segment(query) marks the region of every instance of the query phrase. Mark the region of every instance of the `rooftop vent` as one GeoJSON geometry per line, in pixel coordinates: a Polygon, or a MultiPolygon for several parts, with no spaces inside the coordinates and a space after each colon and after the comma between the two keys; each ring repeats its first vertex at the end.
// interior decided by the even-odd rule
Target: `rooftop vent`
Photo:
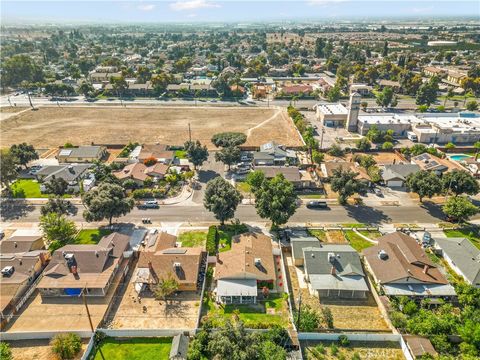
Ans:
{"type": "Polygon", "coordinates": [[[260,266],[261,264],[261,259],[259,258],[255,258],[254,261],[255,266],[260,266]]]}
{"type": "Polygon", "coordinates": [[[378,255],[379,259],[384,260],[388,259],[388,255],[386,251],[384,250],[380,250],[378,253],[378,255]]]}
{"type": "Polygon", "coordinates": [[[328,260],[331,264],[332,263],[335,261],[335,253],[331,252],[329,252],[327,256],[328,256],[328,260]]]}
{"type": "Polygon", "coordinates": [[[173,265],[174,269],[180,268],[181,267],[181,263],[179,262],[174,262],[173,265]]]}
{"type": "Polygon", "coordinates": [[[12,266],[8,266],[4,267],[1,271],[1,274],[4,276],[8,276],[12,275],[14,271],[14,267],[12,266]]]}

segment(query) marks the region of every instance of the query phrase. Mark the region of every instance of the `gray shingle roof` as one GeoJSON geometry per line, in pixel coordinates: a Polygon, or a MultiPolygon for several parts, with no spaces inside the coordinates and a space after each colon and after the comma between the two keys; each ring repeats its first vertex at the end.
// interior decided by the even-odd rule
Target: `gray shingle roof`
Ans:
{"type": "Polygon", "coordinates": [[[53,179],[53,177],[58,178],[62,178],[68,182],[76,181],[93,165],[89,164],[76,164],[74,165],[55,165],[47,166],[38,171],[36,175],[39,177],[41,177],[44,182],[47,182],[53,179]]]}
{"type": "Polygon", "coordinates": [[[309,275],[314,274],[331,274],[332,265],[336,270],[336,274],[341,276],[354,275],[364,276],[364,274],[358,253],[349,245],[330,245],[326,244],[318,248],[304,248],[305,267],[309,275]],[[331,261],[329,261],[329,254],[331,253],[335,254],[331,261]]]}
{"type": "Polygon", "coordinates": [[[467,238],[434,238],[435,242],[442,250],[445,254],[463,274],[472,285],[480,286],[480,250],[473,245],[467,238]]]}
{"type": "Polygon", "coordinates": [[[413,173],[420,171],[420,167],[416,164],[393,164],[391,165],[385,165],[384,169],[382,173],[382,179],[385,181],[396,179],[406,180],[407,176],[413,173]]]}

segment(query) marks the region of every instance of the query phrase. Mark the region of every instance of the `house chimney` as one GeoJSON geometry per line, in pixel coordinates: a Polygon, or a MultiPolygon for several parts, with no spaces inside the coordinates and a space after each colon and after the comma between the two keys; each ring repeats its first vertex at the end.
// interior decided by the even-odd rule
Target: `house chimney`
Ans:
{"type": "Polygon", "coordinates": [[[336,270],[335,266],[332,265],[330,273],[331,275],[336,276],[336,270]]]}
{"type": "Polygon", "coordinates": [[[426,274],[428,274],[429,266],[430,265],[425,264],[423,269],[423,273],[426,274]]]}

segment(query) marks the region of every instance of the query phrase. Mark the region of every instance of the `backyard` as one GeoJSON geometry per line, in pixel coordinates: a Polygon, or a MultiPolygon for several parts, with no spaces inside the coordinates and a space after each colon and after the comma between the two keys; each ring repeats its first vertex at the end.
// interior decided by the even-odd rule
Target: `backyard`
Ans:
{"type": "Polygon", "coordinates": [[[76,245],[77,244],[96,244],[100,241],[102,237],[106,236],[112,233],[112,230],[104,228],[98,228],[96,229],[84,229],[79,232],[75,240],[76,245]]]}
{"type": "Polygon", "coordinates": [[[452,238],[466,238],[470,240],[476,247],[480,249],[480,231],[479,227],[470,227],[472,228],[456,229],[445,229],[444,232],[447,237],[452,238]]]}
{"type": "Polygon", "coordinates": [[[267,328],[277,324],[282,326],[287,327],[289,323],[288,318],[288,307],[285,298],[278,294],[270,294],[268,300],[258,300],[257,304],[241,305],[230,305],[216,304],[211,296],[206,296],[203,305],[203,311],[208,318],[213,320],[214,326],[222,326],[226,320],[231,318],[234,314],[238,314],[239,319],[243,321],[246,328],[267,328]]]}
{"type": "Polygon", "coordinates": [[[182,247],[191,247],[204,246],[206,241],[206,234],[208,234],[204,231],[186,231],[188,232],[183,232],[179,234],[177,241],[180,242],[182,247]]]}
{"type": "Polygon", "coordinates": [[[161,360],[169,358],[171,348],[172,338],[139,338],[121,339],[107,338],[102,341],[99,349],[95,354],[94,360],[101,360],[105,359],[114,360],[145,360],[156,359],[161,360]]]}
{"type": "Polygon", "coordinates": [[[399,344],[395,342],[360,342],[356,341],[342,347],[339,342],[328,342],[306,341],[302,342],[303,352],[307,360],[321,359],[323,360],[346,359],[362,359],[381,360],[385,359],[394,360],[401,360],[405,358],[399,344]]]}

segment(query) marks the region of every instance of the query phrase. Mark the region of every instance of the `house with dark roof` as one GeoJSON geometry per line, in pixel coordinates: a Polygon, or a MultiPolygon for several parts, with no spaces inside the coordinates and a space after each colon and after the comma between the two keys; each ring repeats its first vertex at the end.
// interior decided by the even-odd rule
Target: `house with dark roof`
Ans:
{"type": "Polygon", "coordinates": [[[279,248],[273,246],[271,238],[261,233],[257,233],[249,232],[233,237],[232,240],[231,250],[219,253],[214,276],[216,283],[216,301],[226,304],[248,304],[257,302],[258,288],[269,285],[274,286],[276,277],[274,256],[280,255],[279,248]]]}
{"type": "Polygon", "coordinates": [[[338,244],[322,244],[319,246],[303,248],[303,252],[305,276],[310,293],[321,298],[366,298],[369,290],[366,280],[366,276],[363,270],[359,255],[350,245],[338,244]]]}
{"type": "Polygon", "coordinates": [[[433,239],[436,247],[449,265],[456,273],[464,278],[467,282],[480,289],[480,250],[476,247],[467,238],[447,238],[437,237],[433,239]]]}
{"type": "Polygon", "coordinates": [[[138,263],[133,277],[137,292],[140,292],[147,287],[151,288],[160,283],[165,279],[172,277],[178,284],[178,291],[196,291],[201,288],[206,264],[206,253],[202,247],[179,247],[176,236],[164,232],[160,232],[154,236],[150,236],[145,245],[144,251],[140,252],[138,263]]]}
{"type": "Polygon", "coordinates": [[[395,232],[383,236],[377,239],[378,244],[369,248],[362,250],[365,257],[367,268],[372,275],[375,281],[382,289],[385,294],[389,296],[407,296],[416,298],[437,297],[452,297],[456,295],[454,288],[450,285],[442,272],[435,266],[421,247],[413,238],[401,232],[395,232]]]}
{"type": "Polygon", "coordinates": [[[41,184],[40,186],[41,192],[46,190],[45,184],[51,181],[51,180],[61,178],[68,183],[68,190],[75,192],[79,192],[81,187],[82,187],[85,192],[95,185],[95,177],[89,170],[92,165],[90,164],[61,164],[59,165],[48,165],[39,170],[35,175],[37,179],[41,184]],[[82,182],[83,186],[80,186],[82,182]]]}
{"type": "Polygon", "coordinates": [[[281,166],[287,164],[295,164],[298,160],[295,151],[289,150],[273,141],[260,145],[259,151],[253,153],[253,161],[254,165],[265,166],[281,166]]]}
{"type": "Polygon", "coordinates": [[[295,266],[304,266],[304,258],[303,249],[308,248],[321,248],[321,243],[316,237],[310,236],[306,233],[299,233],[295,232],[290,235],[290,243],[292,252],[292,256],[295,266]]]}
{"type": "Polygon", "coordinates": [[[406,179],[409,175],[420,171],[420,167],[416,164],[392,164],[386,165],[383,168],[381,176],[382,176],[382,179],[386,186],[391,187],[404,187],[406,179]]]}
{"type": "Polygon", "coordinates": [[[60,163],[90,163],[98,160],[102,160],[107,154],[107,148],[104,146],[96,146],[93,145],[89,146],[83,146],[68,148],[64,148],[60,149],[57,158],[60,163]]]}
{"type": "Polygon", "coordinates": [[[55,251],[49,264],[44,271],[43,276],[37,287],[43,297],[78,296],[83,293],[88,296],[105,296],[117,276],[122,276],[128,265],[131,256],[129,235],[116,232],[102,238],[98,244],[87,245],[81,244],[63,246],[55,251]]]}

